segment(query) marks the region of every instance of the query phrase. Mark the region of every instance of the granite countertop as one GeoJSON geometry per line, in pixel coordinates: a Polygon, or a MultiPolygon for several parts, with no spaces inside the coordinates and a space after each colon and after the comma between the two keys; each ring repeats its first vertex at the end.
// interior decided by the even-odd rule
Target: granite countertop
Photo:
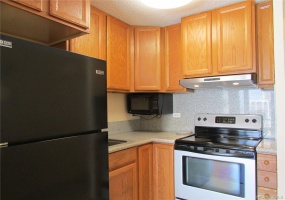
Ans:
{"type": "MultiPolygon", "coordinates": [[[[157,142],[174,144],[175,140],[179,138],[185,137],[190,135],[193,133],[187,133],[165,132],[157,132],[139,131],[135,131],[133,132],[128,132],[115,134],[111,134],[108,136],[110,140],[111,139],[123,140],[127,141],[127,142],[120,144],[114,145],[109,147],[109,153],[110,153],[141,145],[153,142],[157,142]]],[[[274,139],[268,139],[264,138],[260,143],[257,148],[257,153],[272,154],[276,154],[277,151],[276,146],[277,148],[276,140],[274,139]]]]}
{"type": "Polygon", "coordinates": [[[260,143],[257,148],[257,153],[270,154],[276,155],[277,151],[277,144],[275,139],[270,139],[264,138],[260,143]]]}
{"type": "Polygon", "coordinates": [[[133,132],[128,132],[115,134],[111,134],[108,136],[110,140],[111,139],[123,140],[127,141],[127,142],[120,144],[109,146],[109,153],[110,153],[114,152],[141,145],[153,142],[157,142],[174,144],[175,140],[179,138],[185,137],[190,135],[192,133],[185,133],[165,132],[157,132],[139,131],[135,131],[133,132]]]}

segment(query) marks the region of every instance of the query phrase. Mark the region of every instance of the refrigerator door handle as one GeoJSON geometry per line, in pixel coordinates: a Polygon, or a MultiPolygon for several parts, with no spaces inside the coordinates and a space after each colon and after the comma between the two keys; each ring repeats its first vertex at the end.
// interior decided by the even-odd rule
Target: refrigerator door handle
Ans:
{"type": "Polygon", "coordinates": [[[5,143],[0,143],[0,148],[8,147],[8,142],[3,142],[5,143]]]}

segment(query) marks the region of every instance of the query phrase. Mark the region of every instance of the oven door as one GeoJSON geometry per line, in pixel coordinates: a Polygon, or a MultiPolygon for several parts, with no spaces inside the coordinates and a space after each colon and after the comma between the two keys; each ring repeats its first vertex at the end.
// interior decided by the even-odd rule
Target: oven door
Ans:
{"type": "Polygon", "coordinates": [[[256,200],[256,161],[254,159],[220,156],[196,153],[182,150],[175,150],[174,154],[175,158],[175,193],[176,199],[189,200],[195,199],[204,200],[249,200],[247,199],[256,200]]]}

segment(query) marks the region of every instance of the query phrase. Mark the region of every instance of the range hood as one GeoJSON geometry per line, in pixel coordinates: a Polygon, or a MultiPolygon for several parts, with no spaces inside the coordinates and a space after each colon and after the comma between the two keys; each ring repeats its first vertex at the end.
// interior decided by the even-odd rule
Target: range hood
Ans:
{"type": "Polygon", "coordinates": [[[238,87],[256,87],[257,79],[257,75],[253,73],[254,74],[246,74],[232,75],[218,76],[199,78],[193,78],[181,79],[180,81],[180,85],[186,88],[191,89],[202,89],[217,88],[238,87]]]}

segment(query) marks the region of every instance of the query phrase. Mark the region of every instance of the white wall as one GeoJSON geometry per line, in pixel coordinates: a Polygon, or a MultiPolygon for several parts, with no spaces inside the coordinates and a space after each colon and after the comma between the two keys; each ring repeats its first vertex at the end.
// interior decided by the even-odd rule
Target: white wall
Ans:
{"type": "Polygon", "coordinates": [[[126,98],[126,94],[116,93],[108,93],[107,97],[108,105],[108,122],[112,122],[121,121],[131,120],[138,119],[138,117],[134,117],[130,114],[127,113],[126,98]]]}
{"type": "Polygon", "coordinates": [[[276,104],[275,102],[276,109],[275,107],[276,113],[276,123],[277,155],[278,185],[278,199],[285,199],[285,158],[284,154],[285,150],[285,120],[284,122],[285,116],[285,85],[284,52],[284,25],[283,21],[284,19],[283,0],[273,0],[274,24],[274,41],[275,63],[275,78],[276,82],[275,87],[275,95],[276,104]]]}

